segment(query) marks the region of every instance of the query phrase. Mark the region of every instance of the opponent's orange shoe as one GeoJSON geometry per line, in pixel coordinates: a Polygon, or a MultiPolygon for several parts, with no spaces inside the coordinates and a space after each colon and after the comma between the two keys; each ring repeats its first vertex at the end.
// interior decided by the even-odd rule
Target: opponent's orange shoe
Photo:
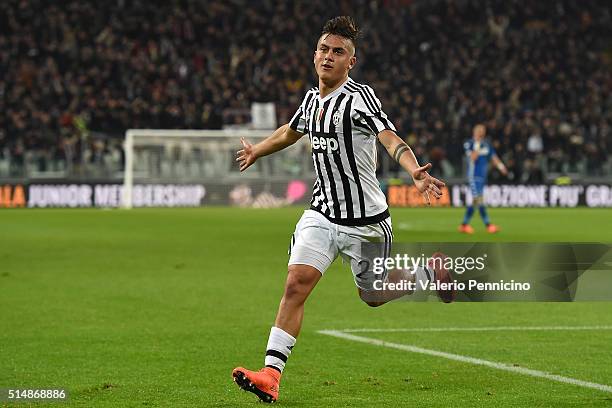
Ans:
{"type": "Polygon", "coordinates": [[[458,227],[458,231],[462,233],[469,234],[473,234],[474,232],[474,230],[472,226],[468,224],[462,224],[458,227]]]}
{"type": "Polygon", "coordinates": [[[487,232],[492,233],[496,233],[500,231],[500,229],[497,225],[493,224],[489,224],[487,227],[487,232]]]}
{"type": "MultiPolygon", "coordinates": [[[[434,281],[437,283],[452,283],[452,276],[444,264],[447,257],[446,255],[440,252],[435,252],[430,258],[427,266],[429,270],[434,271],[434,281]]],[[[438,297],[445,303],[450,303],[454,301],[457,293],[453,287],[437,290],[438,297]]]]}
{"type": "Polygon", "coordinates": [[[251,371],[241,367],[238,367],[233,370],[232,375],[235,383],[243,390],[251,392],[258,396],[261,401],[268,403],[275,402],[278,398],[279,388],[281,373],[273,368],[265,367],[257,372],[251,371]]]}

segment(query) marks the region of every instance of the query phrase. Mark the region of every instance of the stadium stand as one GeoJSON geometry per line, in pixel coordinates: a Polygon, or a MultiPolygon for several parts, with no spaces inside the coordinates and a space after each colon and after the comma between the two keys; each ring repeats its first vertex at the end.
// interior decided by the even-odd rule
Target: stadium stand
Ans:
{"type": "Polygon", "coordinates": [[[351,14],[363,26],[365,35],[356,52],[359,62],[351,77],[371,83],[403,138],[444,177],[460,175],[462,167],[462,145],[475,121],[484,121],[501,157],[509,164],[516,182],[537,182],[552,175],[573,173],[585,176],[610,175],[612,124],[612,20],[607,0],[559,0],[552,2],[498,1],[367,1],[331,3],[326,1],[179,1],[157,2],[121,0],[98,2],[81,1],[3,0],[0,4],[0,173],[19,176],[25,162],[33,163],[39,172],[52,171],[89,163],[103,168],[122,166],[121,138],[127,128],[217,128],[249,122],[249,106],[254,101],[275,101],[280,122],[286,121],[314,81],[311,55],[323,21],[334,15],[351,14]]]}

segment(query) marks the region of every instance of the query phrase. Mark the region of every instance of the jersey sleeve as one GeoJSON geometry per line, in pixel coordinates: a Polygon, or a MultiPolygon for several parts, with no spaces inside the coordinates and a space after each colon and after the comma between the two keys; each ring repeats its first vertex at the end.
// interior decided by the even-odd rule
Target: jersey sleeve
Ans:
{"type": "Polygon", "coordinates": [[[289,127],[296,132],[304,134],[307,131],[306,126],[306,112],[309,104],[313,97],[315,96],[316,92],[315,90],[310,90],[305,96],[302,102],[293,116],[289,123],[289,127]]]}
{"type": "Polygon", "coordinates": [[[371,88],[367,85],[360,88],[356,94],[355,101],[353,105],[353,119],[360,126],[367,129],[375,136],[384,130],[396,131],[395,127],[384,112],[380,101],[376,96],[371,88]]]}
{"type": "Polygon", "coordinates": [[[491,143],[488,144],[489,150],[488,160],[491,160],[497,154],[495,149],[491,143]]]}

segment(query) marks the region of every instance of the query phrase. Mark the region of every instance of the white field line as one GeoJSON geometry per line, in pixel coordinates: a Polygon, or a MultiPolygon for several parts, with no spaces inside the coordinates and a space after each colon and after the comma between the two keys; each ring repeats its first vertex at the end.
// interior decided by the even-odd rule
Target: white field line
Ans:
{"type": "Polygon", "coordinates": [[[543,378],[553,381],[594,389],[605,392],[612,393],[612,386],[590,382],[563,376],[552,374],[542,371],[525,368],[466,356],[433,350],[410,345],[387,342],[382,340],[359,336],[335,330],[320,330],[318,333],[353,341],[410,352],[428,355],[471,364],[483,366],[496,369],[534,377],[543,378]]]}
{"type": "Polygon", "coordinates": [[[364,328],[336,330],[345,333],[367,333],[405,332],[458,332],[462,331],[469,332],[494,331],[576,331],[599,330],[612,330],[612,325],[599,325],[595,326],[503,326],[481,327],[436,327],[414,328],[364,328]]]}

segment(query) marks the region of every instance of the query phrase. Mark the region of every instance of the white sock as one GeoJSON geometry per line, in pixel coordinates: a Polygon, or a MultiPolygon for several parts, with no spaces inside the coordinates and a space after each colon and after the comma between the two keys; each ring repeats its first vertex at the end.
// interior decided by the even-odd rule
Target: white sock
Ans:
{"type": "Polygon", "coordinates": [[[282,373],[288,358],[296,342],[295,338],[280,328],[272,327],[270,333],[269,339],[267,344],[265,362],[265,366],[274,368],[282,373]]]}
{"type": "Polygon", "coordinates": [[[433,282],[435,275],[433,271],[426,266],[425,268],[418,266],[415,273],[416,277],[415,281],[416,283],[416,287],[415,292],[418,291],[428,290],[429,283],[433,282]],[[425,287],[425,289],[422,288],[425,287]]]}

